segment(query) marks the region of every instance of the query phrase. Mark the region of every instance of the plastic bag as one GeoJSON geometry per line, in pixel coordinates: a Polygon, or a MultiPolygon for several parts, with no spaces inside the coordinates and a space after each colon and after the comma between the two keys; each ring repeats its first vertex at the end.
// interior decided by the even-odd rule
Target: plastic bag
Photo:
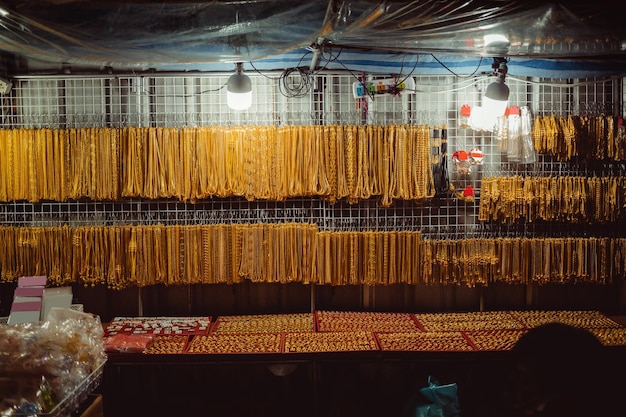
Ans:
{"type": "Polygon", "coordinates": [[[417,408],[415,416],[418,417],[445,417],[442,407],[438,405],[432,404],[428,404],[426,405],[422,405],[417,408]]]}
{"type": "Polygon", "coordinates": [[[415,417],[460,417],[460,406],[458,398],[456,383],[441,385],[431,376],[428,380],[428,386],[420,389],[420,393],[433,404],[419,405],[416,410],[415,417]]]}
{"type": "Polygon", "coordinates": [[[153,340],[153,335],[134,335],[118,334],[116,335],[109,336],[104,339],[105,352],[139,353],[144,352],[151,344],[153,340]]]}
{"type": "MultiPolygon", "coordinates": [[[[50,404],[50,397],[61,399],[67,396],[107,359],[103,343],[103,331],[101,323],[97,316],[68,309],[60,309],[52,308],[46,321],[11,325],[0,325],[0,377],[18,378],[36,389],[29,390],[34,393],[39,386],[42,401],[47,408],[50,404]]],[[[20,405],[24,403],[20,398],[25,398],[32,403],[38,399],[14,389],[11,396],[16,400],[6,406],[20,405]]],[[[5,404],[0,401],[0,416],[4,411],[5,404]]],[[[1,401],[5,395],[0,395],[1,401]]]]}
{"type": "Polygon", "coordinates": [[[525,164],[531,164],[536,162],[536,154],[532,138],[532,116],[530,110],[526,105],[521,108],[521,136],[523,143],[522,142],[521,162],[525,164]]]}

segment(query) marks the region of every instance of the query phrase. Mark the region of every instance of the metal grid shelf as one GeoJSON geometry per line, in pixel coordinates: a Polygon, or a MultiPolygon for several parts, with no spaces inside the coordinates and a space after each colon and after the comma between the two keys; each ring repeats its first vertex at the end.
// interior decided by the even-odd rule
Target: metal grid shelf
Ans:
{"type": "Polygon", "coordinates": [[[321,230],[346,231],[374,230],[379,231],[406,230],[421,230],[427,233],[452,232],[464,225],[469,232],[473,227],[468,219],[477,216],[476,207],[439,198],[427,203],[417,203],[410,201],[398,201],[390,207],[381,207],[376,200],[366,200],[353,205],[343,201],[332,203],[318,198],[302,198],[289,200],[285,202],[261,201],[248,201],[242,198],[225,198],[192,203],[172,200],[162,201],[133,200],[125,202],[97,202],[77,201],[62,203],[51,202],[41,203],[16,202],[0,205],[0,225],[47,227],[63,225],[84,226],[175,224],[190,225],[194,224],[299,223],[316,223],[321,230]]]}
{"type": "MultiPolygon", "coordinates": [[[[372,98],[354,99],[351,88],[356,77],[349,73],[329,72],[315,75],[310,89],[297,97],[281,93],[279,73],[251,74],[254,89],[253,106],[249,111],[237,112],[229,110],[226,104],[224,87],[229,74],[93,76],[40,76],[18,77],[11,92],[0,104],[0,120],[4,129],[38,128],[125,127],[157,127],[261,125],[408,124],[446,125],[448,129],[448,151],[478,147],[484,152],[484,162],[468,175],[455,173],[449,166],[451,182],[458,191],[471,184],[479,195],[482,176],[529,175],[596,175],[626,171],[624,163],[592,165],[558,161],[540,154],[536,162],[529,166],[508,161],[498,148],[497,140],[489,133],[477,132],[459,127],[460,108],[463,104],[478,105],[488,81],[486,77],[414,76],[418,91],[397,96],[377,95],[372,98]]],[[[322,199],[302,198],[279,202],[236,199],[214,199],[191,203],[175,201],[128,200],[117,202],[74,201],[64,202],[13,202],[0,204],[0,225],[33,226],[60,225],[240,223],[257,222],[314,222],[324,230],[421,230],[425,237],[444,238],[491,235],[523,235],[558,229],[559,226],[513,226],[480,224],[477,219],[478,204],[461,202],[451,194],[424,202],[396,201],[391,207],[382,208],[375,199],[352,204],[342,201],[332,204],[322,199]]],[[[604,114],[623,115],[623,79],[619,77],[581,80],[561,79],[521,79],[510,77],[506,79],[511,91],[510,103],[529,107],[534,114],[604,114]]]]}

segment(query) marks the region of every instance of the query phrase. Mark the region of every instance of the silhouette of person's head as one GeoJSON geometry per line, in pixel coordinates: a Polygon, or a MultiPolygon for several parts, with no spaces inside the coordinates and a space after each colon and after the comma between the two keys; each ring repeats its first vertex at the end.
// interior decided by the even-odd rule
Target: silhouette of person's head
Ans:
{"type": "Polygon", "coordinates": [[[513,350],[515,362],[513,385],[515,414],[519,416],[570,417],[601,415],[596,413],[603,407],[604,398],[598,398],[598,388],[601,371],[602,345],[596,337],[587,330],[558,323],[548,323],[531,329],[519,339],[513,350]]]}

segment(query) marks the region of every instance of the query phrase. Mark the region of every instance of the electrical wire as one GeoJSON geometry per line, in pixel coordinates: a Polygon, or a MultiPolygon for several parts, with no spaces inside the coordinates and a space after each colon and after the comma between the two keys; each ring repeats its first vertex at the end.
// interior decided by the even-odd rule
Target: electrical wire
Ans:
{"type": "MultiPolygon", "coordinates": [[[[525,84],[541,86],[560,88],[567,87],[569,88],[576,87],[594,85],[598,85],[598,79],[594,79],[593,81],[585,81],[568,84],[569,83],[550,83],[546,82],[529,80],[508,75],[507,76],[508,79],[512,79],[525,84]]],[[[606,78],[606,81],[610,81],[610,78],[606,78]]],[[[605,78],[600,78],[601,80],[605,78]]]]}
{"type": "Polygon", "coordinates": [[[442,62],[433,54],[431,52],[431,57],[437,61],[440,65],[452,74],[457,77],[462,78],[470,78],[474,76],[480,67],[482,63],[483,59],[483,57],[481,57],[477,66],[473,73],[462,77],[457,74],[448,67],[442,62]]]}
{"type": "MultiPolygon", "coordinates": [[[[358,77],[346,66],[339,60],[339,53],[334,60],[344,67],[361,85],[368,96],[372,99],[374,99],[375,95],[367,89],[365,85],[363,80],[358,77]]],[[[396,85],[400,85],[404,83],[409,77],[411,77],[417,67],[419,60],[419,54],[416,54],[416,59],[412,69],[409,73],[396,83],[396,85]]],[[[404,65],[404,55],[403,57],[403,61],[400,74],[401,75],[404,65]]]]}
{"type": "MultiPolygon", "coordinates": [[[[319,70],[315,71],[315,74],[319,73],[327,68],[328,65],[333,62],[336,62],[342,66],[356,81],[360,83],[369,98],[374,99],[375,95],[370,91],[366,87],[363,80],[342,62],[339,58],[344,49],[343,47],[333,56],[333,49],[332,44],[328,45],[327,44],[330,57],[326,59],[326,63],[319,70]]],[[[401,84],[412,75],[416,68],[418,63],[419,59],[417,59],[410,73],[397,83],[397,85],[401,84]]],[[[325,55],[325,50],[322,53],[323,58],[325,55]]],[[[405,66],[403,62],[402,67],[405,66]]],[[[419,54],[417,57],[419,58],[419,54]]]]}
{"type": "MultiPolygon", "coordinates": [[[[343,48],[340,49],[335,56],[333,56],[333,52],[332,43],[328,49],[330,57],[329,58],[325,58],[326,62],[323,67],[322,66],[319,70],[315,71],[315,74],[319,73],[327,68],[330,63],[333,62],[337,61],[339,57],[343,51],[343,48]]],[[[325,56],[325,51],[323,48],[322,54],[322,58],[326,57],[325,56]]]]}
{"type": "MultiPolygon", "coordinates": [[[[415,64],[414,65],[409,74],[402,79],[397,85],[401,85],[402,84],[413,74],[417,67],[419,60],[419,54],[416,54],[415,64]]],[[[403,59],[401,67],[400,73],[401,75],[404,67],[404,56],[403,59]]]]}
{"type": "MultiPolygon", "coordinates": [[[[366,89],[364,81],[342,62],[339,58],[344,49],[342,48],[336,53],[334,53],[332,45],[326,45],[326,49],[322,44],[322,59],[325,59],[325,64],[317,70],[313,71],[301,65],[303,61],[312,51],[309,50],[302,55],[297,65],[293,67],[285,69],[279,77],[271,77],[264,74],[256,68],[252,62],[248,62],[255,72],[267,78],[275,81],[279,81],[279,91],[284,96],[292,98],[297,98],[306,96],[310,91],[313,84],[312,80],[312,76],[320,73],[326,69],[330,63],[336,62],[349,72],[354,79],[362,85],[365,92],[373,100],[374,94],[366,89]],[[295,75],[299,77],[299,82],[293,83],[295,75]]],[[[395,84],[399,85],[405,82],[414,72],[419,62],[419,55],[416,55],[416,60],[410,72],[402,77],[403,68],[400,74],[402,78],[395,84]]],[[[402,68],[405,66],[403,60],[402,68]]]]}
{"type": "Polygon", "coordinates": [[[338,59],[338,55],[335,61],[338,63],[347,71],[348,71],[351,76],[358,82],[363,86],[363,89],[368,96],[373,100],[374,98],[374,94],[367,89],[363,81],[359,76],[355,75],[353,71],[349,68],[342,62],[338,59]]]}
{"type": "MultiPolygon", "coordinates": [[[[270,80],[279,81],[279,92],[286,97],[293,98],[305,97],[310,91],[313,85],[312,76],[318,74],[327,69],[328,65],[335,62],[342,66],[356,81],[362,84],[366,93],[372,100],[376,96],[366,89],[364,81],[339,59],[344,48],[335,53],[332,45],[327,45],[322,51],[322,58],[326,62],[318,69],[313,71],[301,65],[305,58],[313,52],[307,51],[302,55],[297,65],[286,69],[277,77],[271,77],[257,69],[250,60],[249,64],[255,72],[270,80]]],[[[470,80],[467,85],[462,85],[457,81],[448,85],[454,86],[443,90],[415,89],[407,91],[437,94],[443,94],[463,90],[478,83],[482,77],[475,77],[482,64],[484,58],[481,57],[475,70],[469,75],[461,76],[452,70],[434,55],[430,54],[440,65],[453,75],[463,80],[470,80]]],[[[563,87],[563,84],[527,80],[509,75],[508,78],[524,83],[544,86],[563,87]]],[[[401,78],[397,84],[402,84],[414,73],[419,63],[419,54],[416,54],[416,59],[410,72],[403,76],[404,64],[404,57],[400,72],[401,78]]],[[[226,87],[226,82],[218,88],[205,90],[191,94],[175,95],[174,97],[186,98],[219,91],[226,87]]],[[[590,81],[570,84],[566,86],[571,87],[593,85],[597,81],[590,81]]],[[[155,96],[160,96],[147,91],[145,93],[155,96]]],[[[421,83],[422,88],[428,86],[421,83]]]]}
{"type": "MultiPolygon", "coordinates": [[[[282,76],[276,77],[272,77],[264,73],[257,69],[251,61],[248,62],[254,71],[260,75],[270,80],[277,81],[279,81],[281,77],[282,76]]],[[[301,58],[301,60],[300,63],[302,60],[301,58]]]]}
{"type": "Polygon", "coordinates": [[[312,78],[309,72],[309,70],[303,67],[296,67],[284,70],[280,78],[279,90],[283,96],[291,98],[297,98],[306,96],[310,92],[312,83],[312,78]],[[299,82],[295,83],[290,82],[296,78],[292,75],[295,73],[299,78],[299,82]]]}
{"type": "Polygon", "coordinates": [[[302,55],[298,63],[295,67],[288,68],[283,71],[279,77],[271,77],[263,73],[256,68],[252,62],[249,62],[254,71],[268,79],[279,82],[279,91],[283,96],[291,98],[297,98],[306,96],[310,92],[312,84],[312,78],[309,70],[301,65],[305,57],[312,52],[308,51],[302,55]],[[290,83],[294,80],[295,75],[295,74],[299,77],[299,81],[294,84],[290,83]]]}
{"type": "Polygon", "coordinates": [[[467,84],[459,85],[463,82],[455,81],[451,83],[439,86],[429,86],[425,84],[420,84],[421,86],[432,87],[440,87],[455,86],[452,88],[447,88],[443,90],[436,90],[436,91],[420,89],[412,89],[407,91],[424,93],[433,94],[442,94],[454,92],[464,90],[480,82],[481,78],[476,78],[468,79],[467,84]]]}
{"type": "Polygon", "coordinates": [[[141,92],[151,97],[166,97],[181,98],[185,98],[196,97],[204,94],[216,92],[223,90],[227,86],[227,82],[217,88],[204,90],[196,93],[186,94],[159,94],[150,92],[148,89],[142,89],[141,92]]]}

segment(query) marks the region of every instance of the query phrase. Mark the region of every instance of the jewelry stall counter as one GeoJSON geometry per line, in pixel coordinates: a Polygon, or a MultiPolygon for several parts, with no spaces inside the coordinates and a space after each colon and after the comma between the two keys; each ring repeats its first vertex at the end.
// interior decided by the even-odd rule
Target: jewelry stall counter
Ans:
{"type": "Polygon", "coordinates": [[[519,338],[533,327],[554,321],[588,329],[603,342],[608,356],[616,358],[616,369],[626,370],[626,328],[600,313],[591,311],[432,313],[393,313],[317,311],[313,313],[251,316],[219,316],[211,321],[209,328],[183,334],[173,334],[177,330],[160,328],[156,334],[148,332],[143,324],[126,334],[109,334],[106,339],[108,354],[103,395],[107,412],[120,417],[141,415],[160,416],[184,415],[277,416],[298,415],[308,417],[335,415],[369,415],[375,414],[402,415],[397,407],[432,375],[444,381],[458,382],[465,393],[478,389],[472,380],[477,374],[502,378],[513,357],[512,349],[519,338]],[[130,392],[136,401],[127,401],[130,392]]]}
{"type": "Polygon", "coordinates": [[[105,326],[105,349],[110,360],[116,361],[160,362],[164,359],[192,362],[209,358],[236,358],[240,360],[284,360],[290,357],[315,358],[319,356],[344,354],[374,357],[404,352],[501,352],[511,350],[522,335],[543,324],[555,322],[586,330],[594,335],[604,346],[626,346],[626,327],[598,311],[556,311],[502,311],[435,313],[400,313],[317,311],[313,313],[227,316],[209,317],[173,317],[117,318],[105,326]]]}

